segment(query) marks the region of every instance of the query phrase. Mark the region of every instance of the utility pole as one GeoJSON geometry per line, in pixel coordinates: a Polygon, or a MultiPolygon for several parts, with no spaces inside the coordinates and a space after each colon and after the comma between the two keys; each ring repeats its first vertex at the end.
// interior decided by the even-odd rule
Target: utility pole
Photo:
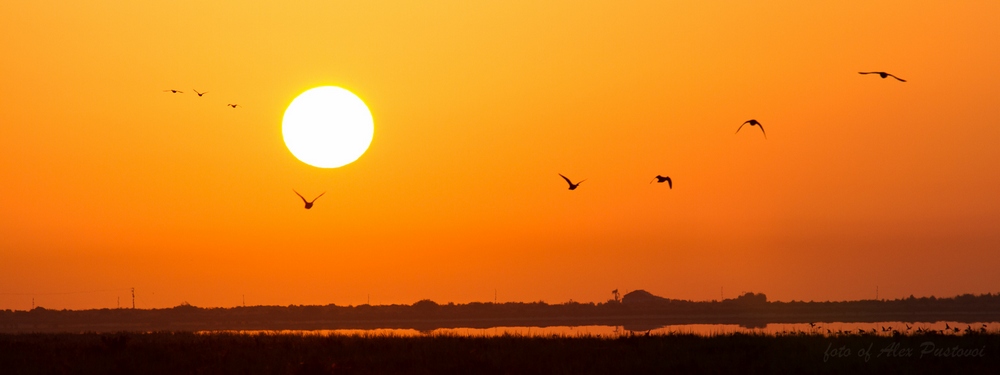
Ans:
{"type": "Polygon", "coordinates": [[[120,296],[118,296],[117,299],[117,308],[120,309],[120,296]]]}
{"type": "Polygon", "coordinates": [[[35,306],[35,300],[33,296],[32,298],[32,310],[34,310],[35,306]]]}
{"type": "Polygon", "coordinates": [[[135,300],[134,287],[131,288],[132,304],[132,309],[135,309],[135,300]]]}
{"type": "Polygon", "coordinates": [[[497,304],[497,289],[495,289],[495,297],[494,304],[497,304]]]}
{"type": "Polygon", "coordinates": [[[368,296],[367,299],[367,304],[370,305],[370,293],[366,296],[368,296]]]}
{"type": "Polygon", "coordinates": [[[243,294],[242,297],[243,297],[242,299],[243,307],[246,307],[245,302],[245,294],[243,294]]]}

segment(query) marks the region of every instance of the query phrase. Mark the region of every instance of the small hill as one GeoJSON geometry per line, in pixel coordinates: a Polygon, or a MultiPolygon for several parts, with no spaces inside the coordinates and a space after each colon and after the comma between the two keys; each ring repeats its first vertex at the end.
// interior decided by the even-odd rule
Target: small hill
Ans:
{"type": "Polygon", "coordinates": [[[622,303],[627,305],[636,304],[646,304],[665,303],[670,301],[669,299],[654,295],[644,290],[639,289],[625,294],[622,298],[622,303]]]}
{"type": "Polygon", "coordinates": [[[423,300],[418,301],[413,304],[412,307],[422,309],[432,309],[437,307],[440,305],[435,302],[431,300],[427,299],[423,299],[423,300]]]}
{"type": "Polygon", "coordinates": [[[734,303],[740,305],[758,305],[762,306],[767,304],[767,296],[763,293],[759,293],[747,292],[734,299],[729,299],[722,301],[725,303],[734,303]]]}

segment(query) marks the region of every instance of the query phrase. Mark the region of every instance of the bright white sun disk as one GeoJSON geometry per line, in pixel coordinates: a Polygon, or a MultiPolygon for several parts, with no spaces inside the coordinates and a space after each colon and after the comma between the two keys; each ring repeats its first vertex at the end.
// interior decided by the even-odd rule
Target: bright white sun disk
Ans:
{"type": "Polygon", "coordinates": [[[296,97],[286,109],[282,123],[282,132],[285,143],[290,152],[302,162],[319,168],[336,168],[353,162],[366,152],[373,138],[374,128],[372,115],[363,101],[351,92],[340,87],[324,86],[308,90],[296,97]]]}

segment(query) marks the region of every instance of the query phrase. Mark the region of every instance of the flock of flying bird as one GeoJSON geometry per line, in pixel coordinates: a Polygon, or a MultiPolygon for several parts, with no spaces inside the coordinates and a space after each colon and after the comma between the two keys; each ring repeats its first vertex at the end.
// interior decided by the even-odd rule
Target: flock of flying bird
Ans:
{"type": "MultiPolygon", "coordinates": [[[[180,94],[184,93],[184,91],[173,89],[166,89],[168,90],[163,90],[164,92],[168,92],[172,94],[180,94]]],[[[208,93],[208,91],[202,92],[200,92],[194,89],[191,90],[198,95],[196,96],[201,97],[208,93]]],[[[234,104],[228,103],[226,105],[233,108],[241,107],[243,107],[238,104],[234,104]]]]}
{"type": "MultiPolygon", "coordinates": [[[[756,126],[760,128],[765,139],[766,139],[766,133],[761,123],[755,119],[750,119],[741,124],[737,129],[736,134],[742,129],[742,127],[748,124],[752,127],[756,126]]],[[[318,198],[322,196],[325,192],[321,193],[312,200],[308,200],[299,193],[293,189],[293,192],[303,201],[305,209],[311,209],[318,198]]],[[[873,72],[858,72],[863,75],[872,74],[876,74],[883,78],[891,77],[901,82],[906,82],[905,80],[886,72],[875,71],[873,72]]],[[[668,176],[657,175],[650,182],[651,185],[653,182],[662,183],[666,182],[671,190],[672,188],[672,179],[668,176]]],[[[559,176],[563,178],[568,185],[568,190],[576,190],[585,179],[575,183],[569,178],[560,173],[559,176]]],[[[183,93],[183,91],[173,89],[163,90],[173,94],[183,93]]],[[[201,92],[193,90],[199,98],[209,92],[201,92]]],[[[239,104],[227,104],[227,106],[234,108],[241,107],[239,104]]]]}
{"type": "MultiPolygon", "coordinates": [[[[755,119],[750,119],[741,124],[737,129],[736,134],[741,130],[743,126],[749,124],[751,127],[756,126],[760,128],[765,139],[767,138],[763,127],[761,123],[755,119]]],[[[891,77],[901,82],[906,82],[905,80],[886,72],[874,71],[876,72],[858,72],[863,75],[872,74],[877,74],[884,79],[888,77],[891,77]]],[[[670,189],[672,189],[672,179],[668,176],[657,175],[650,183],[654,181],[658,183],[667,182],[670,189]]],[[[564,175],[559,174],[569,185],[569,190],[575,190],[584,180],[574,183],[564,175]]]]}

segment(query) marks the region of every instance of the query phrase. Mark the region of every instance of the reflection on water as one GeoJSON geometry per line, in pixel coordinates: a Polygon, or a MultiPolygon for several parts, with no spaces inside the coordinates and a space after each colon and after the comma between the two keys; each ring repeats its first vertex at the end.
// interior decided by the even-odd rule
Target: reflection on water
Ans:
{"type": "Polygon", "coordinates": [[[517,336],[536,337],[560,336],[567,337],[616,337],[632,335],[646,335],[691,334],[703,336],[712,336],[742,333],[778,335],[801,334],[835,335],[860,333],[881,335],[912,334],[929,331],[952,335],[961,335],[974,332],[1000,333],[1000,322],[961,323],[952,321],[942,321],[931,323],[897,322],[858,323],[846,322],[816,323],[774,323],[761,327],[749,328],[733,324],[703,324],[673,325],[656,328],[645,327],[641,330],[625,326],[566,326],[532,327],[455,328],[446,328],[429,331],[420,331],[412,329],[348,329],[326,330],[256,330],[234,331],[201,331],[202,334],[220,333],[263,334],[338,335],[379,336],[401,336],[406,337],[442,335],[446,336],[489,337],[509,335],[517,336]]]}

